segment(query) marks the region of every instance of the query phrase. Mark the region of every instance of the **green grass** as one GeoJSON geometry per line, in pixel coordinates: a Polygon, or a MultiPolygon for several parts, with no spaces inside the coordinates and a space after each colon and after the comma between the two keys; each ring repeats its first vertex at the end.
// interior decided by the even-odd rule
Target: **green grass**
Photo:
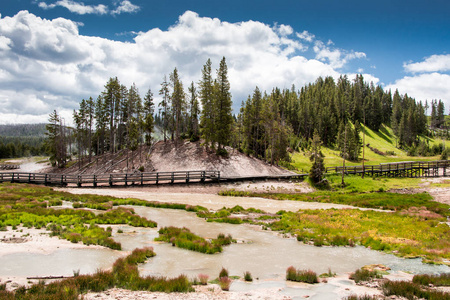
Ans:
{"type": "MultiPolygon", "coordinates": [[[[361,126],[366,129],[365,144],[377,149],[384,153],[389,152],[394,152],[396,155],[381,155],[376,153],[367,147],[365,147],[364,159],[366,165],[377,165],[381,163],[386,163],[404,161],[432,161],[440,159],[440,155],[424,157],[416,156],[408,156],[406,152],[400,149],[396,148],[396,139],[391,128],[384,126],[377,133],[366,127],[361,126]]],[[[296,152],[291,156],[292,162],[292,166],[303,173],[303,172],[307,173],[311,167],[308,154],[303,152],[296,152]]],[[[343,160],[338,151],[330,148],[324,147],[323,146],[322,151],[325,157],[324,162],[326,167],[342,166],[343,160]]],[[[429,140],[430,146],[437,144],[442,143],[442,139],[438,138],[434,139],[428,138],[421,138],[429,140]]],[[[361,165],[362,163],[362,152],[361,150],[360,160],[354,162],[346,161],[346,166],[361,165]]],[[[445,141],[446,147],[450,147],[450,140],[445,141]]],[[[363,134],[361,131],[360,136],[362,141],[363,134]]]]}
{"type": "Polygon", "coordinates": [[[266,225],[273,230],[296,235],[298,240],[307,243],[312,243],[319,239],[322,245],[331,245],[336,240],[348,245],[359,244],[374,250],[383,251],[405,257],[422,257],[428,262],[442,263],[442,259],[450,259],[450,227],[446,224],[441,222],[445,218],[426,220],[418,216],[407,215],[400,213],[389,213],[373,211],[363,211],[355,209],[341,210],[332,210],[307,210],[296,212],[280,212],[282,219],[266,225]]]}
{"type": "Polygon", "coordinates": [[[5,229],[9,226],[16,227],[20,225],[30,228],[48,228],[53,236],[58,236],[74,243],[82,242],[87,245],[95,244],[118,250],[122,249],[120,243],[115,242],[111,237],[111,232],[96,225],[97,224],[125,224],[137,227],[157,227],[156,223],[152,221],[134,214],[134,210],[125,208],[117,208],[98,214],[90,211],[69,209],[52,209],[51,206],[62,204],[62,200],[67,196],[63,193],[57,192],[47,187],[43,187],[28,185],[4,183],[0,185],[0,228],[5,229]]]}
{"type": "Polygon", "coordinates": [[[418,284],[427,286],[431,284],[435,286],[450,286],[450,273],[446,273],[442,274],[436,275],[423,274],[415,275],[413,278],[413,282],[418,284]]]}
{"type": "Polygon", "coordinates": [[[318,277],[316,273],[310,270],[297,270],[292,266],[291,266],[287,268],[286,273],[286,280],[291,281],[309,283],[311,284],[318,283],[318,277]]]}
{"type": "Polygon", "coordinates": [[[160,236],[154,239],[157,241],[163,241],[171,243],[174,246],[190,250],[207,254],[213,254],[218,252],[222,252],[222,246],[231,244],[232,240],[231,235],[226,236],[223,234],[219,234],[217,238],[212,240],[210,242],[203,238],[190,232],[190,230],[184,227],[180,228],[171,226],[169,227],[164,227],[159,230],[160,236]]]}
{"type": "Polygon", "coordinates": [[[357,283],[364,281],[370,281],[376,278],[382,278],[382,276],[379,272],[375,270],[373,271],[365,269],[359,269],[354,272],[355,273],[350,274],[349,279],[354,280],[356,284],[357,283]]]}
{"type": "MultiPolygon", "coordinates": [[[[382,192],[362,193],[357,191],[341,192],[321,191],[310,193],[297,193],[293,194],[277,193],[265,194],[267,193],[246,193],[241,196],[256,197],[260,197],[278,200],[286,200],[310,202],[331,203],[341,204],[364,208],[371,208],[396,211],[413,210],[417,208],[424,207],[429,211],[439,215],[434,217],[443,217],[450,216],[450,205],[445,204],[433,201],[432,197],[427,193],[405,194],[382,192]]],[[[202,214],[202,216],[208,217],[208,214],[202,214]]]]}
{"type": "Polygon", "coordinates": [[[381,287],[384,295],[388,297],[394,295],[403,297],[409,300],[419,299],[442,300],[450,300],[450,293],[442,292],[444,291],[430,290],[413,282],[401,281],[392,281],[388,280],[383,283],[381,287]]]}

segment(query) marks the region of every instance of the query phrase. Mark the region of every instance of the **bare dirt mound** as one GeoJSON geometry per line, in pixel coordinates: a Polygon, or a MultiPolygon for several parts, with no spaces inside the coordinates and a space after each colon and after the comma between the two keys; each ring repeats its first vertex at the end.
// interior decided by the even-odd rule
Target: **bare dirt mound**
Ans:
{"type": "Polygon", "coordinates": [[[140,169],[146,172],[163,172],[180,171],[203,170],[217,170],[221,172],[221,176],[227,177],[293,174],[293,173],[276,166],[270,165],[263,161],[246,155],[237,151],[230,147],[225,147],[229,154],[227,158],[216,155],[215,151],[206,147],[199,142],[179,141],[177,146],[173,141],[162,142],[161,140],[152,146],[142,146],[135,151],[123,150],[113,154],[109,153],[96,157],[92,157],[91,162],[86,157],[81,163],[77,162],[72,164],[69,168],[63,169],[57,169],[53,168],[44,170],[41,172],[54,173],[77,174],[95,174],[126,173],[139,172],[140,169]]]}
{"type": "Polygon", "coordinates": [[[221,176],[230,177],[264,175],[273,175],[292,174],[292,172],[283,169],[279,167],[268,164],[263,161],[246,155],[237,151],[230,147],[225,147],[229,154],[227,158],[216,155],[214,150],[210,150],[199,142],[188,142],[190,141],[179,142],[178,147],[172,142],[165,142],[160,141],[154,146],[150,157],[153,167],[158,171],[176,171],[199,170],[217,170],[221,172],[221,176]]]}

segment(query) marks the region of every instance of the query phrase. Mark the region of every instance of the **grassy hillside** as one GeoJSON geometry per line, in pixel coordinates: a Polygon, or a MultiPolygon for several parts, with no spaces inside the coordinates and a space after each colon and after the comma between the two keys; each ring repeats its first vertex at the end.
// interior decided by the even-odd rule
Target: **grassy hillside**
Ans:
{"type": "MultiPolygon", "coordinates": [[[[394,153],[394,155],[381,155],[376,153],[367,147],[365,147],[365,164],[370,165],[393,162],[404,161],[422,161],[439,160],[440,156],[429,156],[425,157],[415,156],[408,156],[406,152],[396,148],[396,138],[391,128],[384,126],[377,133],[366,127],[362,126],[366,130],[365,143],[370,145],[370,147],[375,148],[384,153],[394,153]]],[[[301,171],[309,171],[311,164],[307,153],[303,152],[296,152],[291,155],[292,161],[291,165],[301,171]]],[[[322,151],[325,156],[325,166],[329,167],[342,165],[342,158],[338,155],[340,151],[324,147],[323,146],[322,151]]],[[[427,137],[423,137],[424,140],[428,140],[430,145],[442,143],[442,139],[432,139],[427,137]]],[[[346,161],[346,165],[362,165],[362,151],[361,153],[359,161],[355,162],[346,161]]],[[[450,141],[445,141],[446,147],[450,147],[450,141]]],[[[361,132],[361,140],[363,137],[363,133],[361,132]]]]}

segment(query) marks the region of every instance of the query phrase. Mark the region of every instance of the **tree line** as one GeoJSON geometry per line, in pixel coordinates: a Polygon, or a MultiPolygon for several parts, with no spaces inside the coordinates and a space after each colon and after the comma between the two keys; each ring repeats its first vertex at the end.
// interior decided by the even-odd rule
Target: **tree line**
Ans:
{"type": "MultiPolygon", "coordinates": [[[[104,91],[95,100],[91,97],[81,101],[79,109],[73,112],[74,124],[75,124],[73,133],[79,158],[87,156],[90,162],[93,155],[100,155],[108,152],[113,153],[123,149],[135,150],[141,145],[145,144],[150,145],[152,141],[152,134],[155,130],[155,123],[160,126],[164,141],[171,140],[177,145],[180,139],[185,138],[196,141],[202,137],[209,148],[216,149],[218,154],[227,155],[224,147],[230,143],[233,120],[231,105],[232,105],[227,66],[225,56],[220,62],[215,79],[213,76],[210,58],[202,68],[202,76],[197,85],[193,82],[189,85],[187,94],[176,67],[168,76],[164,75],[159,92],[161,100],[156,109],[152,91],[150,88],[142,99],[137,88],[134,84],[129,88],[121,84],[117,77],[110,78],[104,87],[104,91]]],[[[55,110],[50,116],[47,124],[48,146],[52,162],[59,167],[65,166],[69,154],[67,150],[68,135],[61,122],[61,118],[55,110]]]]}
{"type": "Polygon", "coordinates": [[[45,124],[8,124],[4,125],[0,125],[0,158],[12,158],[28,156],[46,155],[45,138],[45,124]]]}
{"type": "MultiPolygon", "coordinates": [[[[385,124],[393,128],[399,148],[407,149],[418,146],[420,135],[427,133],[426,105],[398,92],[384,91],[382,87],[366,82],[361,74],[351,80],[344,75],[335,80],[331,77],[322,77],[298,90],[293,86],[289,89],[273,88],[271,92],[261,91],[257,86],[242,104],[238,113],[232,116],[232,103],[226,61],[223,57],[214,78],[210,58],[201,69],[201,79],[197,83],[191,82],[186,91],[177,68],[162,80],[158,93],[161,98],[157,108],[150,88],[142,99],[134,83],[129,89],[121,84],[117,77],[108,79],[103,92],[95,99],[81,100],[79,109],[73,113],[75,127],[73,131],[78,155],[90,157],[108,152],[113,153],[124,148],[134,150],[144,144],[150,145],[157,126],[161,131],[161,139],[173,141],[176,147],[181,139],[196,141],[202,138],[206,146],[221,155],[228,155],[225,146],[230,146],[242,152],[265,160],[273,164],[278,164],[289,160],[289,151],[310,149],[315,134],[315,145],[321,144],[338,150],[343,157],[350,160],[359,160],[362,144],[360,136],[362,124],[377,132],[385,124]]],[[[50,115],[48,127],[49,144],[53,145],[52,152],[58,166],[65,165],[66,147],[62,146],[64,137],[59,118],[55,112],[50,115]]],[[[436,120],[440,120],[444,107],[442,102],[432,101],[432,111],[435,106],[436,120]]],[[[436,121],[435,126],[442,126],[436,121]]]]}

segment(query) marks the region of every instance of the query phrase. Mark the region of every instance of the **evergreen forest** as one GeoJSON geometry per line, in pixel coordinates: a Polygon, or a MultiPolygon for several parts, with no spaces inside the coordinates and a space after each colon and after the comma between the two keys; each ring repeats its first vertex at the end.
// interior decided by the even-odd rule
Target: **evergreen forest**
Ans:
{"type": "Polygon", "coordinates": [[[153,92],[150,88],[142,98],[136,86],[126,87],[115,77],[108,80],[102,93],[95,98],[83,99],[78,110],[73,112],[75,128],[63,130],[60,115],[55,111],[51,113],[47,126],[48,150],[55,165],[62,167],[66,164],[68,156],[67,143],[72,140],[79,157],[90,157],[108,152],[114,153],[122,149],[136,150],[140,145],[150,145],[156,140],[172,141],[177,145],[182,138],[194,141],[201,139],[206,146],[220,155],[227,156],[226,146],[230,146],[242,152],[275,164],[285,165],[293,151],[310,151],[315,132],[317,143],[339,151],[341,157],[355,162],[361,159],[362,140],[361,135],[363,127],[377,132],[384,126],[391,127],[395,135],[396,147],[414,155],[427,155],[431,148],[420,137],[438,134],[449,136],[445,121],[445,108],[441,99],[423,103],[397,91],[386,91],[380,86],[365,82],[362,75],[357,75],[353,80],[343,75],[336,80],[331,77],[320,78],[298,89],[294,85],[290,89],[274,87],[271,91],[263,91],[256,87],[251,95],[241,103],[240,110],[232,115],[232,98],[226,61],[224,57],[214,75],[209,58],[201,70],[201,77],[197,83],[192,82],[185,86],[176,67],[168,76],[164,75],[158,91],[161,100],[156,107],[153,92]],[[425,115],[431,107],[431,118],[425,115]]]}

